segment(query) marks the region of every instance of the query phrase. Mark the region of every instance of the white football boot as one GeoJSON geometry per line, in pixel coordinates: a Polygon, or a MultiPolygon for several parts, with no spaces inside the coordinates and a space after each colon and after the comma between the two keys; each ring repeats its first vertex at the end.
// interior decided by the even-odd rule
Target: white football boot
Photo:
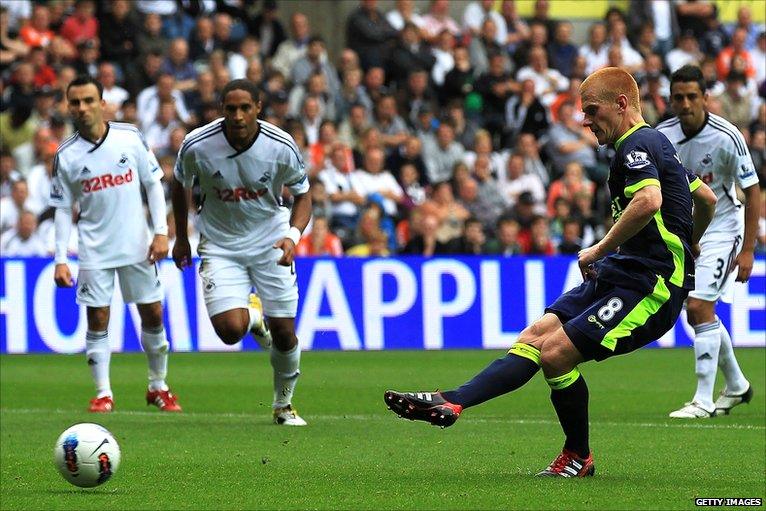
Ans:
{"type": "Polygon", "coordinates": [[[299,416],[296,411],[290,404],[285,407],[273,409],[273,415],[274,423],[278,425],[291,426],[305,426],[307,425],[306,421],[299,416]]]}
{"type": "Polygon", "coordinates": [[[749,403],[753,395],[752,385],[749,385],[746,391],[740,394],[729,394],[726,388],[722,390],[720,395],[715,402],[715,415],[728,415],[733,407],[743,403],[749,403]]]}
{"type": "Polygon", "coordinates": [[[674,411],[669,414],[669,418],[684,419],[691,419],[710,418],[713,416],[713,412],[706,410],[698,402],[687,402],[684,407],[674,411]]]}

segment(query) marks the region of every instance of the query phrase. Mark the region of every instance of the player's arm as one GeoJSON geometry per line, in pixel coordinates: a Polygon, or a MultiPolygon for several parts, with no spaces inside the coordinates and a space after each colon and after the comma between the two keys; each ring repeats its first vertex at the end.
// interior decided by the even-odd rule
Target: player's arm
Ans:
{"type": "Polygon", "coordinates": [[[620,245],[634,236],[646,226],[660,209],[662,204],[662,193],[657,183],[645,186],[636,191],[619,219],[609,231],[603,239],[593,246],[580,251],[578,255],[578,262],[585,278],[592,277],[590,265],[617,249],[620,245]]]}
{"type": "Polygon", "coordinates": [[[55,258],[54,281],[58,287],[74,287],[74,282],[68,264],[67,254],[72,222],[72,205],[74,201],[73,193],[65,174],[61,171],[61,157],[58,151],[54,157],[49,200],[49,205],[55,208],[54,220],[55,246],[55,258]]]}
{"type": "Polygon", "coordinates": [[[151,181],[144,184],[146,192],[148,209],[154,228],[154,236],[149,248],[148,259],[151,264],[158,260],[163,259],[168,255],[168,237],[167,214],[164,192],[162,185],[160,181],[151,181]]]}
{"type": "Polygon", "coordinates": [[[185,147],[186,140],[182,145],[177,158],[171,185],[171,199],[176,230],[176,239],[172,253],[172,257],[178,269],[182,270],[186,267],[192,265],[192,257],[191,248],[188,238],[188,209],[190,201],[191,191],[196,173],[196,167],[193,157],[185,147]]]}
{"type": "Polygon", "coordinates": [[[142,148],[138,150],[138,175],[146,193],[147,203],[148,208],[154,230],[154,235],[148,251],[147,258],[150,264],[154,264],[158,260],[166,257],[168,250],[168,231],[166,218],[167,214],[163,188],[161,183],[162,175],[161,169],[158,161],[141,133],[136,132],[142,148]]]}
{"type": "Polygon", "coordinates": [[[714,192],[698,178],[690,184],[694,207],[693,210],[693,222],[692,243],[698,253],[698,244],[714,215],[717,198],[714,192]]]}
{"type": "Polygon", "coordinates": [[[71,233],[72,219],[71,208],[61,207],[56,207],[54,217],[55,241],[55,258],[54,281],[58,287],[73,287],[74,281],[67,263],[68,244],[71,233]]]}
{"type": "Polygon", "coordinates": [[[738,273],[736,279],[737,282],[747,282],[751,274],[754,262],[754,252],[758,231],[759,213],[761,209],[761,197],[759,185],[756,184],[743,189],[746,201],[745,206],[745,225],[743,246],[740,252],[735,259],[733,267],[738,269],[738,273]]]}
{"type": "Polygon", "coordinates": [[[277,264],[284,266],[292,266],[295,253],[295,247],[300,239],[302,233],[305,229],[310,219],[312,211],[312,202],[310,193],[306,192],[295,196],[290,218],[290,228],[286,237],[274,244],[274,248],[283,249],[283,254],[277,264]]]}
{"type": "Polygon", "coordinates": [[[176,232],[176,240],[173,248],[172,257],[178,269],[182,270],[186,267],[191,265],[191,249],[188,237],[188,207],[190,190],[187,190],[181,182],[175,176],[171,185],[171,199],[176,232]]]}

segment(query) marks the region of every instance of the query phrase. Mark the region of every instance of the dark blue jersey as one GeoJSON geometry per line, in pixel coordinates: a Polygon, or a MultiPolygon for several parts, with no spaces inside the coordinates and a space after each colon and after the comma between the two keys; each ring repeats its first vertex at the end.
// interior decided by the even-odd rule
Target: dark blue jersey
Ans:
{"type": "Polygon", "coordinates": [[[615,279],[645,277],[650,282],[657,274],[676,286],[688,289],[694,289],[694,260],[690,251],[693,227],[691,190],[700,185],[699,180],[682,165],[674,147],[665,135],[643,123],[630,129],[615,144],[616,154],[611,164],[608,183],[612,200],[611,204],[613,220],[617,221],[635,193],[642,188],[652,185],[660,188],[662,196],[662,207],[644,228],[620,246],[618,253],[607,257],[602,264],[598,274],[608,278],[611,273],[615,279]]]}

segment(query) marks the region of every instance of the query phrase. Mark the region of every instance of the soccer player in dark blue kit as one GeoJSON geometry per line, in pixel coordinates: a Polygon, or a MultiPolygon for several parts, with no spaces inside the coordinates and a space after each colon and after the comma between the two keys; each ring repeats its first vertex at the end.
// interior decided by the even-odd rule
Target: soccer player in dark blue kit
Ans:
{"type": "Polygon", "coordinates": [[[471,380],[456,389],[442,392],[385,392],[384,399],[390,409],[402,417],[444,427],[452,425],[464,409],[520,388],[541,369],[551,389],[551,400],[565,435],[564,449],[539,476],[581,477],[593,475],[595,471],[589,443],[588,388],[577,364],[631,352],[659,338],[675,324],[689,290],[694,289],[694,258],[697,244],[713,216],[716,199],[715,194],[693,174],[683,167],[673,146],[665,136],[645,123],[641,115],[638,86],[632,76],[623,69],[610,67],[594,72],[580,86],[585,126],[590,128],[600,143],[612,145],[616,151],[608,181],[614,225],[601,242],[578,253],[578,262],[585,281],[580,286],[564,294],[546,309],[545,314],[522,332],[505,357],[496,360],[471,380]]]}

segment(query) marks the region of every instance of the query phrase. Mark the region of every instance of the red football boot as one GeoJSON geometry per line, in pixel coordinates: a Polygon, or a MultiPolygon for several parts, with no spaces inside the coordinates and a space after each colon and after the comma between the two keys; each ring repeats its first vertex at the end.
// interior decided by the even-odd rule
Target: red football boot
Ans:
{"type": "Polygon", "coordinates": [[[88,410],[89,412],[98,413],[109,413],[113,411],[114,405],[113,398],[110,396],[103,396],[105,397],[91,399],[88,410]]]}
{"type": "Polygon", "coordinates": [[[180,412],[183,410],[177,401],[177,396],[175,395],[169,390],[148,390],[146,396],[147,405],[156,405],[161,411],[172,412],[180,412]]]}
{"type": "Polygon", "coordinates": [[[564,448],[563,450],[551,463],[546,469],[538,473],[537,476],[582,477],[593,476],[595,472],[592,453],[589,453],[588,458],[581,458],[575,453],[564,448]]]}

